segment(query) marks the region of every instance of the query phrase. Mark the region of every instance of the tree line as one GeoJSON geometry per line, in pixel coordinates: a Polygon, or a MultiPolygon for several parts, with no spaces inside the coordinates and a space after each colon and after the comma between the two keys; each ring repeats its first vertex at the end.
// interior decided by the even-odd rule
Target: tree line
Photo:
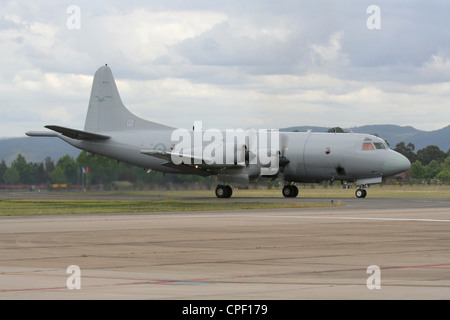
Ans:
{"type": "MultiPolygon", "coordinates": [[[[19,154],[9,167],[3,159],[0,163],[0,186],[28,185],[45,186],[64,184],[71,186],[81,186],[85,187],[102,185],[106,189],[111,189],[119,181],[127,181],[135,188],[141,188],[145,186],[162,187],[197,185],[201,188],[211,188],[217,184],[215,177],[204,177],[193,175],[164,174],[160,172],[152,172],[148,173],[145,169],[98,155],[90,156],[83,150],[76,159],[68,155],[61,158],[56,163],[48,156],[44,162],[27,162],[24,156],[19,154]]],[[[415,146],[411,143],[399,142],[394,149],[408,158],[412,164],[411,168],[406,177],[417,181],[437,179],[441,181],[450,182],[450,150],[446,153],[441,150],[437,146],[431,145],[415,152],[415,146]]]]}
{"type": "Polygon", "coordinates": [[[404,142],[399,142],[394,149],[394,150],[402,154],[410,160],[411,164],[411,168],[409,171],[409,178],[417,180],[425,180],[429,182],[431,180],[437,180],[449,182],[450,180],[450,149],[446,152],[442,151],[438,146],[430,145],[415,152],[415,148],[414,144],[410,143],[406,145],[404,142]]]}
{"type": "Polygon", "coordinates": [[[3,159],[0,164],[0,185],[7,186],[27,185],[44,186],[65,185],[83,187],[102,186],[106,189],[114,188],[115,185],[120,185],[119,181],[126,181],[131,183],[134,188],[148,186],[169,187],[175,185],[199,185],[199,187],[208,187],[216,182],[212,177],[206,177],[187,175],[164,174],[160,172],[152,172],[148,173],[145,169],[98,155],[92,156],[88,156],[86,152],[82,151],[76,159],[68,155],[61,158],[56,163],[48,156],[44,162],[27,162],[24,156],[19,154],[9,167],[3,159]]]}

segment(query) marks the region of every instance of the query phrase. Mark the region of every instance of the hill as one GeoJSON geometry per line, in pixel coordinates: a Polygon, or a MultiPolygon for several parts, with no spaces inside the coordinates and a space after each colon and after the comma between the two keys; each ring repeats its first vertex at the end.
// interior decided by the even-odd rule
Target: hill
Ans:
{"type": "Polygon", "coordinates": [[[0,139],[0,160],[3,159],[7,163],[8,167],[12,161],[16,159],[18,154],[22,154],[28,162],[45,162],[45,158],[49,156],[55,163],[60,158],[68,154],[74,158],[78,157],[81,150],[71,146],[58,138],[34,137],[25,137],[21,138],[16,138],[0,139]]]}

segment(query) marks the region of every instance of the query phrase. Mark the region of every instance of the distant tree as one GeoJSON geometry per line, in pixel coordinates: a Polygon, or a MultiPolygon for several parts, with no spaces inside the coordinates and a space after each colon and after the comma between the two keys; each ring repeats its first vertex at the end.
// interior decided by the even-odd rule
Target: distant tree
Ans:
{"type": "Polygon", "coordinates": [[[432,179],[436,178],[439,173],[441,172],[441,166],[436,160],[432,160],[426,167],[425,165],[426,177],[426,178],[431,179],[432,179]]]}
{"type": "Polygon", "coordinates": [[[394,149],[396,151],[400,153],[406,157],[412,163],[416,161],[417,159],[417,157],[415,153],[414,152],[415,147],[414,144],[410,143],[409,143],[406,147],[404,142],[399,142],[394,149]]]}
{"type": "Polygon", "coordinates": [[[17,169],[13,167],[9,167],[11,168],[8,168],[3,176],[3,179],[6,184],[11,185],[15,185],[19,183],[20,181],[20,177],[19,173],[17,169]]]}
{"type": "Polygon", "coordinates": [[[78,155],[76,162],[79,167],[84,168],[89,168],[89,172],[88,177],[89,184],[110,184],[111,182],[119,180],[121,174],[125,168],[125,163],[103,156],[97,155],[91,157],[86,154],[85,150],[78,155]]]}
{"type": "Polygon", "coordinates": [[[335,127],[331,128],[326,132],[331,133],[344,133],[344,130],[342,128],[338,127],[335,127]]]}
{"type": "Polygon", "coordinates": [[[441,151],[439,147],[434,145],[430,145],[422,149],[417,152],[417,160],[419,160],[422,164],[426,166],[427,165],[433,160],[435,160],[439,163],[445,162],[446,156],[445,152],[441,151]]]}
{"type": "Polygon", "coordinates": [[[54,163],[49,156],[45,158],[45,170],[47,174],[48,174],[54,170],[55,169],[55,165],[54,163]]]}
{"type": "Polygon", "coordinates": [[[29,184],[33,183],[34,177],[33,168],[32,164],[27,163],[25,157],[21,154],[19,154],[16,159],[12,162],[11,167],[12,168],[13,168],[18,171],[17,172],[19,176],[19,182],[25,184],[29,184]]]}
{"type": "Polygon", "coordinates": [[[60,184],[67,183],[67,178],[62,168],[57,166],[50,174],[50,179],[52,183],[56,184],[60,184]]]}
{"type": "Polygon", "coordinates": [[[441,171],[436,177],[437,179],[446,181],[450,181],[450,169],[445,169],[441,171]]]}
{"type": "Polygon", "coordinates": [[[412,163],[410,170],[411,177],[417,179],[421,179],[425,178],[426,173],[426,169],[425,168],[420,161],[416,160],[416,161],[412,163]]]}
{"type": "Polygon", "coordinates": [[[442,164],[441,167],[444,170],[448,169],[449,171],[450,169],[450,155],[449,155],[442,164]]]}
{"type": "Polygon", "coordinates": [[[436,178],[440,180],[449,181],[450,181],[450,154],[441,165],[441,169],[440,173],[437,174],[436,178]]]}
{"type": "Polygon", "coordinates": [[[46,184],[49,180],[48,174],[45,172],[44,165],[43,163],[32,163],[33,171],[33,183],[36,184],[40,185],[41,184],[46,184]]]}
{"type": "Polygon", "coordinates": [[[73,184],[77,183],[78,167],[76,162],[71,156],[67,155],[58,160],[56,167],[57,168],[61,168],[67,180],[66,183],[73,184]]]}
{"type": "Polygon", "coordinates": [[[120,173],[119,177],[118,177],[120,181],[123,181],[136,182],[137,178],[133,170],[131,165],[125,164],[125,168],[120,168],[121,173],[120,173]]]}
{"type": "Polygon", "coordinates": [[[7,169],[8,169],[6,164],[4,160],[2,160],[2,162],[0,164],[0,183],[4,183],[3,177],[7,169]]]}

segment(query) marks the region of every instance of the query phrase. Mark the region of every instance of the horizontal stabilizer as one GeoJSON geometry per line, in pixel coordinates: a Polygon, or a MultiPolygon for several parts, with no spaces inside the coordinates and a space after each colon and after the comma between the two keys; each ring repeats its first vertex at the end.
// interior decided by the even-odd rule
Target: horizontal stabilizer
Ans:
{"type": "Polygon", "coordinates": [[[57,134],[55,132],[43,131],[29,131],[25,133],[27,136],[34,137],[57,137],[57,134]]]}
{"type": "Polygon", "coordinates": [[[78,140],[105,140],[111,138],[108,136],[89,132],[85,131],[68,128],[64,127],[51,125],[44,126],[49,129],[59,133],[70,138],[78,140]]]}

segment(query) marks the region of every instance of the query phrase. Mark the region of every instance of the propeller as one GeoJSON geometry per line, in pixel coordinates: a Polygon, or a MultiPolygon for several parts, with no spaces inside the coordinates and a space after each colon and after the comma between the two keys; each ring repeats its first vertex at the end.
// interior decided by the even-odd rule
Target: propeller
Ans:
{"type": "Polygon", "coordinates": [[[285,157],[285,153],[288,148],[287,147],[287,142],[288,138],[287,135],[280,134],[280,156],[279,161],[280,173],[284,173],[284,168],[288,165],[290,161],[285,157]]]}

